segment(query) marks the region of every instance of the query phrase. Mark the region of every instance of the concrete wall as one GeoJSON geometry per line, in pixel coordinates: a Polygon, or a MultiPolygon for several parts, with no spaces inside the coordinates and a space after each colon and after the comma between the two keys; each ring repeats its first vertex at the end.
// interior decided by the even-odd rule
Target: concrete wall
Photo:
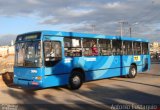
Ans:
{"type": "Polygon", "coordinates": [[[4,57],[8,55],[13,54],[11,55],[15,54],[14,47],[15,46],[0,46],[0,57],[4,57]]]}
{"type": "Polygon", "coordinates": [[[6,72],[13,72],[14,61],[14,57],[15,51],[14,50],[14,46],[0,46],[0,74],[2,74],[6,72]]]}

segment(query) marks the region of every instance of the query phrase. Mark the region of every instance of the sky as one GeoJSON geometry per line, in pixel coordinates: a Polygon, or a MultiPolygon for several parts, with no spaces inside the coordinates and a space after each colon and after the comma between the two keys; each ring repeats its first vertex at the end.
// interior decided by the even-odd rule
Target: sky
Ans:
{"type": "Polygon", "coordinates": [[[113,35],[120,36],[120,24],[119,22],[123,21],[127,22],[123,25],[123,36],[129,36],[129,27],[131,27],[132,33],[132,37],[136,37],[145,38],[151,41],[151,42],[156,41],[160,41],[160,0],[9,0],[11,1],[0,0],[0,44],[4,44],[3,40],[9,41],[14,38],[19,34],[32,31],[43,30],[49,30],[73,32],[93,33],[109,35],[113,35]]]}

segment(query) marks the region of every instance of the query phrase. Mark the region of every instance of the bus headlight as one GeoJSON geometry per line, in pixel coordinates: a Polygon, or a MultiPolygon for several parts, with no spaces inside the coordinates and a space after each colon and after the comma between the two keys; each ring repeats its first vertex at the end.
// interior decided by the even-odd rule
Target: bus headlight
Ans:
{"type": "Polygon", "coordinates": [[[35,79],[40,80],[43,78],[41,76],[37,76],[36,78],[35,76],[35,79]]]}

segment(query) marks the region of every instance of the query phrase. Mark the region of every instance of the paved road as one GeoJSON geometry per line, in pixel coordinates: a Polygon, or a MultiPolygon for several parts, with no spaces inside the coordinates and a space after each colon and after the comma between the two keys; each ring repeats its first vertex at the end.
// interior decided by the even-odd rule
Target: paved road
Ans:
{"type": "Polygon", "coordinates": [[[70,109],[76,108],[83,109],[88,107],[89,108],[93,108],[95,109],[100,108],[104,109],[112,107],[111,106],[111,104],[160,104],[160,64],[152,64],[151,69],[151,71],[149,72],[138,74],[136,78],[132,79],[124,78],[113,78],[95,81],[85,83],[80,89],[75,91],[71,91],[63,87],[59,87],[49,88],[41,90],[24,90],[20,88],[14,86],[10,88],[6,87],[1,87],[0,90],[0,103],[5,104],[31,104],[33,105],[27,105],[33,109],[40,108],[44,109],[46,107],[52,107],[51,104],[55,104],[55,106],[59,108],[70,109]]]}

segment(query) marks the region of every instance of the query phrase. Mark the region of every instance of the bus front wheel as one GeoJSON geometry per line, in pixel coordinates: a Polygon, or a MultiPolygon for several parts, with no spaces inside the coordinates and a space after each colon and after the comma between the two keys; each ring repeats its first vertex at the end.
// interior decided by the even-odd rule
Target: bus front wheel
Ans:
{"type": "Polygon", "coordinates": [[[129,78],[135,78],[137,74],[137,70],[135,65],[131,65],[129,70],[129,74],[126,76],[129,78]]]}
{"type": "Polygon", "coordinates": [[[68,87],[72,90],[75,90],[80,88],[83,83],[83,80],[82,73],[78,71],[73,71],[69,79],[69,83],[68,87]]]}

